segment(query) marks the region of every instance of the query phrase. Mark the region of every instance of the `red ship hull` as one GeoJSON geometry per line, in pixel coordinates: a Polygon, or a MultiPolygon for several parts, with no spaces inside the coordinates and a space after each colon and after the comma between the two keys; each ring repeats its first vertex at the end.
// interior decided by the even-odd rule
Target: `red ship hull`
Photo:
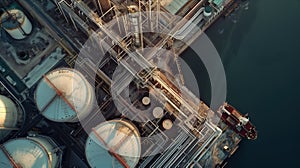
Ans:
{"type": "Polygon", "coordinates": [[[230,105],[226,103],[221,107],[222,114],[221,118],[224,123],[231,127],[231,129],[235,131],[237,133],[242,137],[253,140],[257,138],[257,132],[255,128],[246,115],[243,115],[233,107],[230,105]]]}

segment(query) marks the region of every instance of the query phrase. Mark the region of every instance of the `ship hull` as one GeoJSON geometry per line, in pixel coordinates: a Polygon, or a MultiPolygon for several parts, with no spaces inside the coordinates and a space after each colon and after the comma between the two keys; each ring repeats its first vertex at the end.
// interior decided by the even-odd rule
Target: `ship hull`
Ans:
{"type": "Polygon", "coordinates": [[[233,107],[230,105],[226,103],[225,103],[222,108],[222,114],[221,118],[224,123],[229,126],[233,130],[241,136],[241,137],[249,139],[256,139],[257,137],[257,132],[255,127],[249,120],[247,116],[248,115],[243,115],[233,107]]]}

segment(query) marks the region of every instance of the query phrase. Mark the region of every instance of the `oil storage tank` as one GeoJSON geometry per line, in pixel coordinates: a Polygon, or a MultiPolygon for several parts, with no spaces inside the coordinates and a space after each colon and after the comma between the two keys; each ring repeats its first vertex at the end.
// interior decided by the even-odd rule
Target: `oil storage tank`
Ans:
{"type": "Polygon", "coordinates": [[[1,95],[0,96],[0,140],[4,139],[7,136],[13,131],[16,130],[18,130],[21,125],[23,124],[23,120],[24,116],[23,111],[9,98],[5,96],[1,95]]]}
{"type": "Polygon", "coordinates": [[[0,167],[11,168],[19,167],[26,168],[56,168],[60,167],[61,158],[62,156],[62,152],[51,138],[44,136],[36,136],[32,137],[13,139],[8,141],[0,146],[0,167]]]}
{"type": "Polygon", "coordinates": [[[45,75],[38,85],[35,92],[35,98],[36,104],[41,114],[48,119],[57,122],[76,122],[86,116],[93,110],[96,99],[94,90],[84,76],[78,71],[74,69],[68,68],[60,68],[56,69],[45,75]]]}
{"type": "Polygon", "coordinates": [[[137,128],[131,123],[127,121],[123,120],[112,120],[99,124],[97,127],[93,128],[87,140],[85,150],[86,154],[86,158],[90,166],[94,168],[129,167],[134,168],[138,164],[141,153],[141,145],[139,132],[137,128]]]}
{"type": "Polygon", "coordinates": [[[10,10],[6,10],[1,16],[1,25],[8,34],[13,38],[19,40],[23,39],[31,33],[32,29],[32,25],[30,21],[27,17],[21,10],[17,9],[12,9],[10,10]]]}

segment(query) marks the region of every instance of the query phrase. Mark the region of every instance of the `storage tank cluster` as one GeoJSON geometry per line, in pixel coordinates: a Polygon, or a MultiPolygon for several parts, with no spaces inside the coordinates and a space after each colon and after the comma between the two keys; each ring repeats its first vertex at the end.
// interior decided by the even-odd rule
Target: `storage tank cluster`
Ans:
{"type": "Polygon", "coordinates": [[[32,29],[32,25],[30,21],[27,17],[21,10],[17,9],[12,9],[10,10],[6,10],[1,16],[1,25],[8,34],[13,38],[19,40],[23,39],[31,33],[32,29]]]}
{"type": "Polygon", "coordinates": [[[86,117],[93,109],[94,105],[96,101],[94,90],[84,76],[78,71],[74,69],[68,68],[60,68],[56,69],[45,75],[38,85],[35,92],[35,98],[36,104],[39,110],[44,117],[52,121],[59,122],[76,122],[80,119],[86,117]]]}
{"type": "MultiPolygon", "coordinates": [[[[44,136],[34,136],[32,137],[20,138],[8,140],[4,144],[0,144],[0,167],[7,168],[13,168],[17,167],[28,168],[55,168],[59,167],[61,160],[62,152],[51,138],[44,136]]],[[[25,114],[18,105],[9,98],[0,94],[0,140],[2,140],[9,135],[11,131],[18,130],[23,123],[25,114]]]]}
{"type": "Polygon", "coordinates": [[[55,168],[59,167],[61,162],[62,152],[51,138],[44,136],[33,136],[35,137],[30,137],[14,139],[8,141],[0,146],[0,167],[11,168],[19,167],[26,168],[55,168]]]}
{"type": "Polygon", "coordinates": [[[18,130],[21,124],[22,125],[23,123],[24,115],[22,110],[19,108],[17,106],[11,99],[5,96],[1,95],[0,96],[0,140],[2,140],[6,137],[14,130],[18,130]]]}

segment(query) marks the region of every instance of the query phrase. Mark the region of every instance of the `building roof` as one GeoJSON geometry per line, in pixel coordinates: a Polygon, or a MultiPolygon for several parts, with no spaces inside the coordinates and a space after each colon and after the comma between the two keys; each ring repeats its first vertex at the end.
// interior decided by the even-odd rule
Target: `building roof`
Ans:
{"type": "Polygon", "coordinates": [[[222,5],[224,0],[213,0],[213,3],[217,5],[217,6],[221,6],[222,5]]]}

